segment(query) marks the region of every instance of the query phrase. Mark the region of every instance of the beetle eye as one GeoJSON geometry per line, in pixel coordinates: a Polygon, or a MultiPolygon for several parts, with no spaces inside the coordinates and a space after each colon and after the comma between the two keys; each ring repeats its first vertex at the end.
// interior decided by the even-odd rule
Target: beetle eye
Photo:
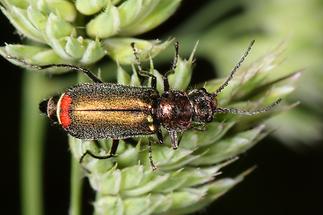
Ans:
{"type": "Polygon", "coordinates": [[[204,88],[200,88],[200,91],[204,93],[207,93],[207,90],[204,88]]]}

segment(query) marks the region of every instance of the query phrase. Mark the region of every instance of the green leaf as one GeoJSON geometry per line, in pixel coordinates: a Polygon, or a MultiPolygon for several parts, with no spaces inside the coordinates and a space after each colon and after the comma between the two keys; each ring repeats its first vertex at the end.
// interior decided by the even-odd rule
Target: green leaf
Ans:
{"type": "Polygon", "coordinates": [[[164,42],[163,43],[158,40],[149,41],[133,38],[110,38],[112,39],[107,39],[103,41],[103,46],[107,52],[109,56],[110,56],[116,61],[121,64],[132,64],[136,63],[133,51],[130,44],[134,42],[139,55],[141,61],[148,60],[149,60],[149,57],[153,57],[163,50],[170,44],[171,40],[168,40],[164,42]]]}
{"type": "MultiPolygon", "coordinates": [[[[181,1],[182,0],[164,0],[160,1],[160,0],[155,1],[147,0],[143,0],[143,2],[142,7],[140,12],[136,17],[135,21],[134,21],[130,24],[124,28],[122,28],[120,34],[125,35],[137,35],[148,31],[154,28],[167,19],[173,14],[179,5],[181,1]]],[[[137,11],[140,7],[138,6],[136,7],[137,11]]],[[[139,0],[137,4],[141,3],[140,2],[139,0]]],[[[131,9],[130,7],[129,10],[131,9]]]]}
{"type": "Polygon", "coordinates": [[[0,7],[1,10],[3,14],[7,17],[17,30],[25,36],[35,41],[43,43],[45,42],[41,33],[38,29],[36,29],[34,25],[29,21],[28,16],[26,10],[13,6],[9,6],[11,7],[9,8],[0,7]]]}
{"type": "Polygon", "coordinates": [[[192,164],[196,166],[206,165],[210,165],[225,161],[229,159],[239,155],[247,150],[253,146],[259,139],[263,137],[264,133],[260,133],[264,130],[264,124],[257,127],[248,131],[242,132],[239,133],[230,138],[227,138],[216,142],[209,146],[205,148],[199,149],[205,152],[203,156],[192,162],[192,164]]]}
{"type": "Polygon", "coordinates": [[[107,7],[109,7],[111,3],[110,0],[76,0],[75,3],[75,5],[78,11],[81,13],[85,15],[92,15],[98,12],[104,8],[107,7]]]}
{"type": "Polygon", "coordinates": [[[112,36],[118,33],[120,28],[120,21],[118,9],[114,6],[112,5],[107,8],[101,13],[89,22],[86,27],[87,34],[91,37],[96,38],[107,38],[112,36]]]}

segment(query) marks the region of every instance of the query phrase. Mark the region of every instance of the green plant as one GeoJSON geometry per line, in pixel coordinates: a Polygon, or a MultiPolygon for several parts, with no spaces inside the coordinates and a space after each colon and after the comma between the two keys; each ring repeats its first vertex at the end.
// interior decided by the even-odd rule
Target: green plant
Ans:
{"type": "MultiPolygon", "coordinates": [[[[146,147],[149,138],[137,138],[135,146],[124,141],[118,151],[118,158],[107,160],[86,159],[83,166],[91,172],[86,174],[97,195],[94,204],[95,214],[181,214],[197,211],[219,197],[241,181],[249,171],[244,171],[235,178],[219,177],[219,170],[234,161],[238,155],[246,151],[271,131],[266,129],[265,120],[278,113],[290,108],[287,104],[265,114],[249,117],[226,115],[218,115],[212,123],[208,124],[205,131],[189,131],[184,133],[179,150],[171,150],[167,141],[165,146],[153,145],[153,156],[160,170],[153,173],[149,165],[146,147]]],[[[101,64],[97,63],[107,54],[117,63],[117,79],[119,83],[136,86],[141,85],[135,70],[131,75],[127,72],[126,65],[134,63],[134,59],[129,42],[135,42],[142,61],[149,60],[165,49],[171,41],[160,42],[143,40],[131,37],[156,27],[174,12],[181,1],[134,0],[120,1],[76,1],[75,4],[65,0],[43,1],[17,1],[1,0],[2,11],[22,35],[28,38],[28,45],[7,45],[0,48],[0,54],[5,57],[9,55],[33,64],[70,63],[91,67],[94,72],[101,67],[101,76],[108,78],[106,67],[111,67],[111,62],[101,64]]],[[[37,104],[43,97],[71,85],[72,80],[63,80],[58,83],[50,80],[43,76],[31,72],[25,75],[25,88],[22,131],[23,135],[22,155],[24,192],[23,199],[23,213],[28,214],[42,214],[41,204],[40,169],[42,149],[41,142],[45,127],[37,115],[37,104]],[[29,170],[35,169],[31,176],[29,170]]],[[[270,103],[280,97],[284,98],[294,90],[294,82],[300,77],[298,72],[281,77],[273,68],[280,59],[280,48],[266,54],[248,66],[243,66],[227,88],[219,95],[218,99],[221,106],[234,106],[247,109],[255,109],[270,103]]],[[[100,153],[106,153],[111,143],[109,140],[99,142],[105,150],[98,149],[91,141],[82,141],[69,137],[69,145],[75,158],[72,162],[73,174],[71,180],[71,214],[80,214],[80,179],[83,173],[77,162],[86,149],[100,153]]],[[[195,47],[188,60],[180,58],[174,75],[170,75],[170,84],[173,89],[185,90],[189,86],[194,58],[195,47]]],[[[205,86],[211,93],[223,80],[219,79],[207,82],[205,86]]],[[[148,69],[158,77],[158,87],[161,92],[161,74],[154,68],[154,64],[151,60],[148,69]]],[[[50,70],[50,74],[66,72],[65,70],[50,70]]],[[[80,74],[78,82],[83,80],[80,74]]],[[[14,63],[19,64],[16,60],[10,60],[14,63]]]]}

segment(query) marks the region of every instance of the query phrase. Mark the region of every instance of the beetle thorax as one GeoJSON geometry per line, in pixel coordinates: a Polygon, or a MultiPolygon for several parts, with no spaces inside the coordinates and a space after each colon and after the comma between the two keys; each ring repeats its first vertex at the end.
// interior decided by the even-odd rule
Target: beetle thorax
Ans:
{"type": "Polygon", "coordinates": [[[159,121],[166,129],[171,130],[183,131],[191,127],[192,118],[193,110],[191,104],[187,95],[185,92],[175,91],[170,91],[162,94],[160,98],[158,107],[157,108],[157,117],[159,121]]]}
{"type": "Polygon", "coordinates": [[[195,122],[199,122],[204,123],[209,122],[213,120],[214,111],[216,107],[216,101],[213,95],[208,93],[204,88],[200,88],[202,89],[195,89],[189,92],[188,95],[190,101],[193,108],[193,112],[192,119],[195,122]]]}

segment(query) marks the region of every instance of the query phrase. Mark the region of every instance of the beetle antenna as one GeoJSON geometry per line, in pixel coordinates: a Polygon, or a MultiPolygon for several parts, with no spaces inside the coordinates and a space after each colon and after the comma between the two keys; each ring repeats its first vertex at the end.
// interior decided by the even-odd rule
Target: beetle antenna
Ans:
{"type": "Polygon", "coordinates": [[[240,115],[254,115],[262,113],[267,112],[273,108],[280,103],[282,99],[280,98],[274,102],[270,105],[261,109],[260,109],[253,111],[249,111],[241,110],[234,108],[226,108],[218,107],[220,108],[215,108],[214,112],[217,113],[230,113],[240,115]]]}
{"type": "Polygon", "coordinates": [[[179,56],[179,43],[177,40],[174,45],[175,51],[175,55],[173,60],[172,65],[170,70],[174,70],[173,71],[176,69],[179,56]]]}
{"type": "Polygon", "coordinates": [[[215,97],[225,88],[233,77],[236,72],[240,67],[242,63],[245,59],[249,53],[252,47],[255,42],[255,40],[252,40],[249,45],[247,49],[243,55],[240,59],[238,63],[235,66],[231,72],[229,76],[223,84],[217,89],[215,93],[211,94],[215,97]]]}
{"type": "Polygon", "coordinates": [[[104,82],[97,77],[89,70],[82,67],[77,66],[69,64],[53,64],[41,65],[31,64],[21,59],[8,55],[7,58],[12,60],[17,61],[22,64],[28,67],[32,68],[36,70],[44,70],[52,68],[64,68],[77,71],[82,72],[86,75],[93,81],[97,83],[102,83],[104,82]]]}
{"type": "Polygon", "coordinates": [[[138,55],[138,51],[136,47],[135,48],[135,43],[133,42],[132,41],[131,46],[133,50],[133,53],[135,57],[136,64],[138,69],[138,75],[142,76],[143,77],[151,78],[151,87],[155,89],[157,88],[157,78],[152,74],[148,72],[143,70],[141,64],[140,59],[138,55]]]}

